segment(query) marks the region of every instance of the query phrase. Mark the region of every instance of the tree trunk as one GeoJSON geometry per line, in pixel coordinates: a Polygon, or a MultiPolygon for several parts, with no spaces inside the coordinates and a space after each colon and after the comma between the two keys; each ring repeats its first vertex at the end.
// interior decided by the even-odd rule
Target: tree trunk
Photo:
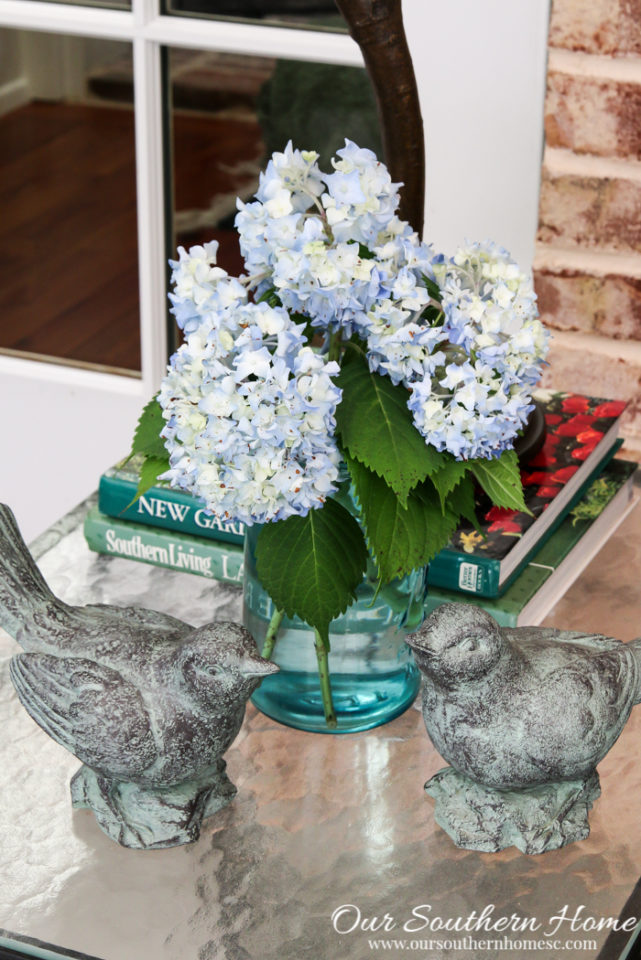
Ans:
{"type": "Polygon", "coordinates": [[[401,181],[405,184],[401,197],[399,216],[408,221],[421,236],[423,227],[425,188],[425,160],[422,118],[415,75],[403,25],[401,0],[335,0],[347,23],[351,34],[361,48],[377,101],[386,163],[394,181],[401,181]]]}

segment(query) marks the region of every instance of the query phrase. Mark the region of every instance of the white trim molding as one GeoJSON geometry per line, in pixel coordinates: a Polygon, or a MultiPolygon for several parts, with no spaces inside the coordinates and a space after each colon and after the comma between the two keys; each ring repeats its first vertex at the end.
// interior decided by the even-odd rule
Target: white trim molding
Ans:
{"type": "Polygon", "coordinates": [[[139,273],[141,349],[143,382],[147,396],[151,396],[158,388],[166,368],[168,347],[166,318],[167,314],[166,286],[165,213],[166,208],[163,131],[163,99],[161,65],[161,45],[147,39],[145,34],[146,26],[158,16],[159,0],[134,0],[135,30],[133,40],[134,70],[134,101],[139,273]]]}
{"type": "Polygon", "coordinates": [[[50,361],[42,361],[0,354],[0,384],[6,376],[16,376],[37,383],[63,384],[69,387],[82,390],[86,388],[103,392],[112,392],[125,396],[138,397],[142,402],[145,397],[145,385],[139,377],[127,376],[58,363],[52,357],[50,361]]]}
{"type": "Polygon", "coordinates": [[[131,12],[123,10],[106,9],[38,0],[0,0],[0,26],[92,37],[102,37],[108,39],[133,39],[133,17],[131,12]]]}
{"type": "Polygon", "coordinates": [[[0,116],[7,114],[29,102],[30,96],[29,84],[26,77],[22,76],[14,79],[0,86],[0,116]]]}
{"type": "Polygon", "coordinates": [[[205,20],[193,17],[160,16],[148,23],[145,32],[146,38],[161,44],[207,50],[214,50],[255,55],[260,52],[260,56],[358,66],[363,66],[363,58],[358,44],[347,34],[232,22],[205,20]]]}
{"type": "Polygon", "coordinates": [[[133,11],[111,9],[37,0],[0,0],[0,26],[59,33],[135,41],[137,37],[161,45],[252,54],[265,56],[359,66],[364,65],[360,48],[348,34],[207,19],[189,16],[168,16],[159,14],[157,0],[133,0],[133,11]]]}

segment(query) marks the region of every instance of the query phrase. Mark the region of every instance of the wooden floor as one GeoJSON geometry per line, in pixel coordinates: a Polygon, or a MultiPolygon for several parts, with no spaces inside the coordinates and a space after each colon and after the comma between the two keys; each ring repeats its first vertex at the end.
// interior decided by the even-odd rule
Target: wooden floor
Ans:
{"type": "MultiPolygon", "coordinates": [[[[140,367],[133,113],[129,109],[34,103],[0,118],[0,348],[137,371],[140,367]]],[[[238,178],[231,169],[244,159],[255,159],[261,155],[260,132],[257,123],[224,118],[181,115],[174,117],[175,191],[176,210],[208,207],[214,195],[235,190],[238,178]]],[[[241,264],[233,231],[203,231],[222,240],[221,261],[228,269],[237,270],[241,264]]],[[[203,230],[190,237],[177,237],[177,242],[201,241],[203,230]]]]}

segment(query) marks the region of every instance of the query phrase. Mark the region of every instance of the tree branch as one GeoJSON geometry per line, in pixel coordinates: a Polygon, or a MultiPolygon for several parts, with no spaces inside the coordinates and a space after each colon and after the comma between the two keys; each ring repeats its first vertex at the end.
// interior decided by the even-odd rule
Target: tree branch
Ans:
{"type": "Polygon", "coordinates": [[[425,157],[422,119],[415,75],[403,25],[401,0],[335,0],[348,25],[351,35],[360,46],[374,90],[377,102],[386,162],[394,181],[402,181],[405,185],[399,210],[400,217],[409,221],[414,229],[421,235],[423,226],[425,190],[425,157]]]}

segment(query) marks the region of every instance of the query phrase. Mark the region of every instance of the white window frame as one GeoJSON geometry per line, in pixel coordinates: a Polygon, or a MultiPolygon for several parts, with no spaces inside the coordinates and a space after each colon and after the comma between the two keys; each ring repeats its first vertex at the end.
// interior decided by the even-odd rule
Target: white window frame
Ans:
{"type": "MultiPolygon", "coordinates": [[[[155,392],[167,365],[165,214],[161,63],[161,48],[165,46],[250,54],[309,61],[361,66],[363,62],[359,46],[346,34],[231,22],[188,16],[169,16],[160,14],[160,0],[132,0],[132,10],[121,10],[37,0],[0,0],[0,27],[130,42],[133,48],[138,250],[140,309],[141,380],[122,377],[122,389],[147,398],[155,392]]],[[[0,375],[20,369],[21,375],[43,376],[42,365],[35,361],[0,355],[0,375]]],[[[105,374],[88,369],[82,371],[83,383],[104,381],[105,374]]],[[[67,368],[69,377],[73,377],[72,368],[67,368]]]]}

